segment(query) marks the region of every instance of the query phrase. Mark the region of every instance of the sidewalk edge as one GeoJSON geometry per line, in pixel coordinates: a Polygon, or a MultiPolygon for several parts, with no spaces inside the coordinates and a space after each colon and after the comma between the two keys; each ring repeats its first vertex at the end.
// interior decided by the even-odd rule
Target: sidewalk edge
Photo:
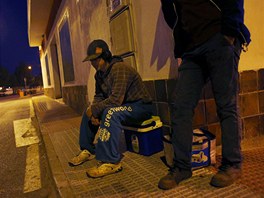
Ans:
{"type": "Polygon", "coordinates": [[[33,108],[34,108],[35,115],[40,133],[43,142],[47,157],[48,161],[48,163],[53,180],[56,186],[56,189],[60,197],[66,198],[68,197],[70,198],[75,197],[71,189],[71,187],[64,172],[57,155],[49,135],[48,132],[44,132],[43,128],[40,123],[40,120],[36,111],[36,103],[32,97],[33,108]]]}

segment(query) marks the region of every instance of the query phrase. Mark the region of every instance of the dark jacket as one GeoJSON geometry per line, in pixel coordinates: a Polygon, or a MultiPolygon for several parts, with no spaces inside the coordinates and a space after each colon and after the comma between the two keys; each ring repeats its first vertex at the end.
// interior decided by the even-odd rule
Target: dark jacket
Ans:
{"type": "MultiPolygon", "coordinates": [[[[244,0],[209,0],[221,13],[221,33],[224,35],[231,36],[239,39],[242,45],[242,46],[246,46],[251,42],[250,36],[250,32],[244,24],[244,0]]],[[[165,20],[171,29],[173,29],[173,34],[175,42],[174,54],[176,58],[181,57],[185,50],[185,46],[184,46],[187,41],[186,35],[188,35],[184,31],[181,26],[181,20],[178,15],[180,6],[178,5],[176,0],[161,0],[163,14],[165,20]]],[[[203,10],[200,11],[203,12],[203,10]]]]}
{"type": "Polygon", "coordinates": [[[148,92],[145,87],[141,78],[137,71],[133,68],[124,63],[122,59],[118,57],[114,57],[110,63],[110,65],[105,72],[97,71],[95,75],[96,85],[96,91],[93,102],[91,106],[93,117],[99,118],[101,114],[106,108],[110,107],[114,107],[121,106],[122,104],[135,102],[141,100],[145,103],[150,103],[152,100],[148,92]]]}

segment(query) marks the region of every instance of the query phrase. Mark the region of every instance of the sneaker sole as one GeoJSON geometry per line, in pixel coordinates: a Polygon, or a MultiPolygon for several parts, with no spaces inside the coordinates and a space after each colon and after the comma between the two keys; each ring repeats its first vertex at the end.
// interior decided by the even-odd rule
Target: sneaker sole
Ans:
{"type": "Polygon", "coordinates": [[[96,157],[94,156],[86,160],[79,163],[73,164],[75,163],[69,162],[68,161],[68,165],[72,167],[80,165],[88,161],[90,161],[94,159],[96,157]]]}
{"type": "Polygon", "coordinates": [[[239,176],[235,179],[234,179],[227,181],[218,181],[213,177],[210,182],[210,185],[217,188],[223,188],[229,186],[233,184],[239,179],[240,179],[241,176],[239,176]]]}
{"type": "Polygon", "coordinates": [[[82,164],[86,162],[86,161],[90,161],[88,160],[82,162],[81,163],[75,164],[74,164],[70,162],[68,162],[68,165],[72,167],[81,165],[82,164]]]}
{"type": "Polygon", "coordinates": [[[114,172],[109,173],[104,175],[98,176],[92,176],[87,173],[89,172],[86,172],[87,177],[95,179],[96,178],[101,178],[105,176],[120,172],[121,171],[123,170],[123,167],[121,167],[114,172]]]}
{"type": "Polygon", "coordinates": [[[178,183],[174,182],[176,183],[167,184],[169,183],[165,184],[163,184],[159,182],[158,184],[158,188],[162,189],[163,190],[169,190],[173,188],[175,188],[182,182],[186,180],[187,180],[192,177],[192,174],[189,174],[191,175],[184,177],[186,178],[182,178],[182,180],[178,183]]]}
{"type": "Polygon", "coordinates": [[[212,186],[218,188],[223,188],[231,185],[234,184],[234,181],[228,182],[223,183],[225,182],[220,182],[212,181],[211,179],[210,184],[212,186]]]}

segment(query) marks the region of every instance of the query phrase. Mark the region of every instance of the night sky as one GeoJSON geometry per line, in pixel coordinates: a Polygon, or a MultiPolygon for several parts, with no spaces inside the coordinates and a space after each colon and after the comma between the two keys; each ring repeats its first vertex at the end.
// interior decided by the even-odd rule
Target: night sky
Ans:
{"type": "Polygon", "coordinates": [[[40,70],[40,65],[38,48],[36,47],[33,48],[29,46],[27,31],[27,0],[0,0],[0,66],[7,68],[10,73],[13,73],[16,67],[20,65],[20,63],[24,63],[27,65],[31,65],[32,67],[33,74],[39,74],[41,69],[40,70]]]}

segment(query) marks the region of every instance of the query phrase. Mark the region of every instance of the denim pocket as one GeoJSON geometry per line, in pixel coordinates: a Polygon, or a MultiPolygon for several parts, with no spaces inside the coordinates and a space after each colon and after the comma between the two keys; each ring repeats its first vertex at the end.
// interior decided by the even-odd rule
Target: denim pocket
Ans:
{"type": "Polygon", "coordinates": [[[222,39],[223,43],[224,46],[228,45],[229,46],[234,46],[235,41],[236,43],[236,37],[233,44],[231,44],[229,40],[224,36],[226,35],[221,34],[222,39]]]}

